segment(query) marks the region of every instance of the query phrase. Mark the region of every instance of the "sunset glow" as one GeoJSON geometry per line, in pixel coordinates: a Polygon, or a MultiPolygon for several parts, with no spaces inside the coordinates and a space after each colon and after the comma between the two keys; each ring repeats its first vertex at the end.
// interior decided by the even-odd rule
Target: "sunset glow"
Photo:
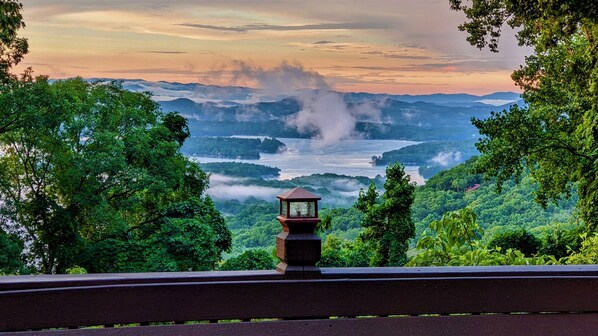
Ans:
{"type": "Polygon", "coordinates": [[[461,14],[450,11],[447,0],[303,1],[254,0],[246,1],[189,1],[130,0],[126,1],[30,0],[23,3],[26,28],[21,34],[29,39],[30,52],[16,71],[31,66],[37,74],[44,74],[53,78],[88,77],[132,78],[225,85],[252,85],[251,81],[235,79],[232,73],[236,61],[248,62],[264,68],[275,67],[285,61],[302,64],[307,70],[319,72],[335,90],[417,94],[442,92],[483,94],[498,91],[519,91],[510,78],[511,71],[521,65],[528,50],[517,46],[510,34],[504,34],[499,55],[486,50],[479,51],[465,42],[465,35],[456,28],[463,20],[461,14]]]}

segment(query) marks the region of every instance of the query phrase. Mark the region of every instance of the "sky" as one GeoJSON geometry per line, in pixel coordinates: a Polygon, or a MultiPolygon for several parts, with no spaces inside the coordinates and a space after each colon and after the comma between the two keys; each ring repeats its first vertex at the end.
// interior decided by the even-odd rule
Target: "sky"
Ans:
{"type": "Polygon", "coordinates": [[[16,70],[31,66],[37,74],[47,75],[52,78],[92,77],[173,81],[186,83],[195,82],[206,84],[256,86],[256,81],[246,76],[237,77],[239,64],[267,71],[288,63],[296,64],[323,77],[328,85],[339,91],[403,94],[460,93],[485,94],[498,91],[519,91],[510,78],[511,72],[524,62],[524,56],[531,51],[517,46],[512,32],[506,31],[502,37],[499,54],[477,49],[466,42],[466,34],[456,29],[465,16],[449,9],[449,0],[145,0],[23,0],[26,28],[21,34],[29,39],[30,52],[16,70]]]}

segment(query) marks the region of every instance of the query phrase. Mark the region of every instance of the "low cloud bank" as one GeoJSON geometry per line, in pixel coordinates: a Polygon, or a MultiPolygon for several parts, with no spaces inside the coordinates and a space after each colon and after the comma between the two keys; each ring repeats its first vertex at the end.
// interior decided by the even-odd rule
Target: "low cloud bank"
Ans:
{"type": "Polygon", "coordinates": [[[275,201],[277,195],[283,192],[282,189],[267,187],[245,185],[239,184],[244,180],[217,174],[210,174],[210,186],[207,192],[212,198],[216,199],[229,200],[234,199],[243,201],[249,198],[256,198],[271,201],[275,201]]]}
{"type": "Polygon", "coordinates": [[[433,158],[431,160],[432,162],[444,167],[453,166],[462,162],[462,153],[459,151],[445,151],[447,152],[442,152],[438,154],[433,158]]]}
{"type": "Polygon", "coordinates": [[[333,90],[322,75],[314,71],[305,69],[303,65],[297,62],[292,63],[284,61],[277,66],[270,68],[264,68],[244,61],[236,61],[232,64],[233,81],[247,80],[252,81],[266,94],[274,96],[287,95],[292,95],[302,104],[302,110],[286,119],[286,124],[302,133],[313,133],[318,145],[323,147],[343,140],[359,138],[360,134],[356,131],[355,127],[358,120],[380,121],[381,112],[375,103],[368,103],[352,105],[347,104],[339,93],[333,90]]]}

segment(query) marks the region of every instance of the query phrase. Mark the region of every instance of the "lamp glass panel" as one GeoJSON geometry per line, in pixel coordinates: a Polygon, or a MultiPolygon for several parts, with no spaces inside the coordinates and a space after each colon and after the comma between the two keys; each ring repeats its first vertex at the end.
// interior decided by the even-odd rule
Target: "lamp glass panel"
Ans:
{"type": "Polygon", "coordinates": [[[281,200],[280,203],[280,215],[285,216],[286,218],[287,214],[287,204],[281,200]]]}
{"type": "Polygon", "coordinates": [[[305,201],[307,202],[290,202],[290,217],[314,217],[316,216],[315,211],[316,213],[316,206],[315,202],[309,202],[305,201]]]}

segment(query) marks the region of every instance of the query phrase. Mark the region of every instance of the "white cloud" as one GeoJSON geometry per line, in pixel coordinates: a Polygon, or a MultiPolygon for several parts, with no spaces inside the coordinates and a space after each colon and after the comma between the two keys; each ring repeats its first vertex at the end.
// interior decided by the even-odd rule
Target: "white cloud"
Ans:
{"type": "Polygon", "coordinates": [[[437,164],[445,167],[457,164],[461,162],[462,160],[462,153],[459,151],[445,151],[447,152],[442,152],[438,154],[433,158],[432,157],[431,161],[437,164]]]}
{"type": "Polygon", "coordinates": [[[302,133],[314,133],[319,146],[326,146],[340,141],[359,137],[355,129],[356,122],[360,119],[379,121],[381,113],[374,103],[351,106],[345,103],[341,95],[333,90],[322,75],[314,71],[306,69],[298,62],[290,63],[286,61],[272,68],[265,68],[241,61],[235,61],[232,66],[235,80],[252,80],[265,93],[271,95],[294,95],[302,105],[302,110],[286,119],[287,124],[302,133]]]}

